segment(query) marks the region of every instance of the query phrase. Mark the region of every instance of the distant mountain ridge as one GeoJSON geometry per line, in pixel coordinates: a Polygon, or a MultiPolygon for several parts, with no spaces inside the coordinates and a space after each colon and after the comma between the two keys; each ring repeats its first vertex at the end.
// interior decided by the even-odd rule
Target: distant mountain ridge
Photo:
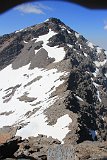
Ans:
{"type": "MultiPolygon", "coordinates": [[[[55,143],[58,144],[62,143],[65,144],[77,144],[86,141],[99,141],[97,142],[107,141],[107,51],[93,44],[78,33],[67,26],[57,18],[50,18],[42,23],[0,37],[0,114],[0,125],[1,131],[0,138],[0,142],[4,143],[15,136],[19,136],[24,139],[30,137],[38,137],[38,135],[44,135],[38,138],[42,140],[46,135],[49,139],[50,135],[53,139],[57,139],[55,143]],[[14,129],[13,136],[9,128],[14,129]],[[7,136],[2,136],[4,132],[7,136]]],[[[20,152],[20,147],[13,153],[15,157],[22,155],[24,148],[20,152]]],[[[36,159],[34,155],[27,150],[29,152],[21,157],[32,157],[36,159]]],[[[1,153],[1,158],[4,156],[1,153]]],[[[35,153],[37,158],[39,156],[35,153]]],[[[5,158],[10,158],[6,156],[5,158]]]]}

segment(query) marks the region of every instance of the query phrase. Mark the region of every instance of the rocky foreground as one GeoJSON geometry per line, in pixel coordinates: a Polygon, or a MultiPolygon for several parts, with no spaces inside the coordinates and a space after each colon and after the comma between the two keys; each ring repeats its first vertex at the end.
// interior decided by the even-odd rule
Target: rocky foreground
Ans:
{"type": "Polygon", "coordinates": [[[3,133],[1,134],[0,135],[0,159],[9,160],[15,160],[17,159],[22,160],[26,159],[33,160],[106,160],[107,158],[107,141],[103,142],[97,142],[85,141],[81,143],[73,145],[74,144],[60,144],[62,143],[58,140],[51,137],[48,137],[44,135],[39,135],[36,137],[30,137],[27,139],[23,139],[23,141],[21,137],[14,137],[16,128],[13,129],[8,127],[5,127],[4,131],[3,128],[0,133],[3,133]]]}

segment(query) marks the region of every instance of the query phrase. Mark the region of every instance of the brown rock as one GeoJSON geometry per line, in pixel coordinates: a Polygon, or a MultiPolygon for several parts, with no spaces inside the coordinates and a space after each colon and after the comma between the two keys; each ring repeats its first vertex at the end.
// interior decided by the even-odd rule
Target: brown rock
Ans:
{"type": "Polygon", "coordinates": [[[12,127],[6,126],[2,128],[0,128],[0,144],[4,143],[9,140],[13,138],[15,136],[17,129],[17,127],[12,127]]]}

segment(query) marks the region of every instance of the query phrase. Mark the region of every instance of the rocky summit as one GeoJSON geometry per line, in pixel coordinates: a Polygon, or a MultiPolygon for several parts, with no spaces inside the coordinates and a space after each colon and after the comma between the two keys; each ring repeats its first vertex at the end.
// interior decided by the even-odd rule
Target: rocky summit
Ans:
{"type": "Polygon", "coordinates": [[[0,114],[0,159],[14,159],[57,160],[90,160],[94,159],[98,160],[103,159],[107,159],[107,51],[93,44],[78,33],[66,25],[58,19],[54,18],[50,18],[42,23],[4,35],[0,37],[0,114]],[[64,158],[63,154],[67,156],[64,158]]]}

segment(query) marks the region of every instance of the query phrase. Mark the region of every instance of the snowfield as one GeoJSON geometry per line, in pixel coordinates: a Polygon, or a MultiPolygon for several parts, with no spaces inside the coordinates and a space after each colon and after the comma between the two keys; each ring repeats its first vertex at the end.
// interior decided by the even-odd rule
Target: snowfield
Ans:
{"type": "Polygon", "coordinates": [[[29,70],[29,65],[24,66],[16,70],[13,70],[11,65],[10,65],[4,69],[0,72],[0,77],[2,77],[0,80],[0,128],[4,126],[12,126],[10,125],[16,126],[16,125],[20,126],[24,123],[24,129],[23,127],[19,130],[17,131],[17,135],[21,136],[24,138],[26,138],[30,136],[36,136],[39,134],[44,134],[48,136],[52,136],[53,138],[57,138],[62,141],[64,137],[65,137],[69,130],[67,126],[69,126],[69,123],[73,121],[72,120],[68,115],[64,115],[64,116],[59,118],[54,126],[51,126],[47,125],[46,121],[47,119],[43,112],[46,108],[50,107],[58,98],[58,96],[54,96],[53,98],[50,98],[52,92],[56,90],[56,86],[57,87],[64,82],[64,80],[60,80],[60,77],[65,75],[66,77],[67,73],[65,72],[60,72],[56,69],[47,70],[42,68],[36,68],[32,70],[29,70]],[[8,114],[3,114],[6,113],[8,114]]]}

